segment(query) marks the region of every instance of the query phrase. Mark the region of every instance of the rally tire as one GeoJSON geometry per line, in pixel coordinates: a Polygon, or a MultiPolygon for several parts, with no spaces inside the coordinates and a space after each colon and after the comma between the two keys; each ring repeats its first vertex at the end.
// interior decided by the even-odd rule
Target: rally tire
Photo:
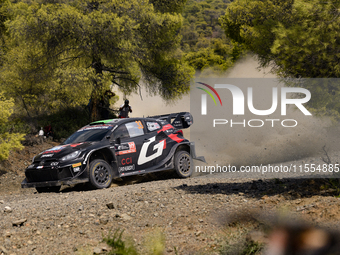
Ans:
{"type": "Polygon", "coordinates": [[[182,178],[187,178],[191,176],[194,168],[192,159],[190,153],[182,150],[183,151],[180,151],[176,152],[174,159],[175,170],[178,176],[182,178]]]}
{"type": "Polygon", "coordinates": [[[90,184],[93,188],[100,189],[106,188],[110,187],[110,186],[112,182],[112,169],[110,165],[105,161],[101,159],[95,159],[97,160],[93,160],[90,164],[89,173],[90,184]]]}
{"type": "Polygon", "coordinates": [[[60,191],[61,186],[52,186],[50,187],[36,187],[37,192],[40,193],[56,193],[60,191]]]}

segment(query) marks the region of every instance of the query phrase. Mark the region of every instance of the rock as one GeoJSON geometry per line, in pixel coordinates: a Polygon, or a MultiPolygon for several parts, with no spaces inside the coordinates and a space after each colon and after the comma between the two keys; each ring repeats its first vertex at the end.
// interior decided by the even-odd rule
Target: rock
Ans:
{"type": "Polygon", "coordinates": [[[252,231],[247,234],[246,239],[248,242],[252,242],[260,244],[265,244],[269,241],[268,240],[264,233],[260,231],[252,231]]]}
{"type": "Polygon", "coordinates": [[[4,209],[4,212],[7,213],[11,213],[12,211],[12,209],[8,206],[7,205],[4,209]]]}
{"type": "Polygon", "coordinates": [[[22,226],[23,224],[24,223],[28,220],[26,219],[21,219],[19,220],[13,221],[12,224],[14,226],[22,226]]]}
{"type": "Polygon", "coordinates": [[[4,200],[0,200],[0,204],[4,204],[4,200]]]}
{"type": "Polygon", "coordinates": [[[93,254],[102,254],[103,252],[102,248],[98,247],[95,247],[93,251],[93,254]]]}
{"type": "Polygon", "coordinates": [[[84,210],[84,206],[82,204],[78,209],[78,211],[83,211],[84,210]]]}
{"type": "Polygon", "coordinates": [[[113,203],[111,202],[105,205],[109,208],[107,209],[114,209],[115,208],[113,203]]]}
{"type": "Polygon", "coordinates": [[[106,225],[108,223],[108,219],[104,217],[101,217],[99,220],[100,224],[106,225]]]}
{"type": "Polygon", "coordinates": [[[8,254],[8,251],[2,246],[0,246],[0,254],[8,254]]]}
{"type": "Polygon", "coordinates": [[[308,205],[298,206],[296,209],[296,211],[302,211],[316,206],[313,204],[308,205]]]}
{"type": "Polygon", "coordinates": [[[128,215],[124,213],[123,214],[119,214],[117,213],[115,217],[117,218],[121,218],[122,220],[127,221],[132,219],[133,218],[128,215]]]}
{"type": "Polygon", "coordinates": [[[201,235],[203,232],[201,231],[196,232],[195,234],[197,237],[201,235]]]}

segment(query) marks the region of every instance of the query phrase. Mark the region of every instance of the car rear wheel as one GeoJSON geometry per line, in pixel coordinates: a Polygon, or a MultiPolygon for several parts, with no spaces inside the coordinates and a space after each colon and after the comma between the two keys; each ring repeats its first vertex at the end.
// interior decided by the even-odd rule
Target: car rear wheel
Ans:
{"type": "Polygon", "coordinates": [[[40,193],[55,193],[60,191],[61,186],[52,186],[50,187],[36,187],[37,192],[40,193]]]}
{"type": "Polygon", "coordinates": [[[190,177],[192,175],[194,166],[193,165],[192,159],[190,153],[186,151],[180,151],[176,152],[174,161],[175,167],[176,172],[179,177],[184,178],[190,177]]]}
{"type": "Polygon", "coordinates": [[[101,159],[96,159],[91,162],[90,165],[89,173],[90,181],[91,186],[97,189],[100,189],[107,188],[111,185],[112,181],[112,169],[109,164],[105,161],[101,159]]]}

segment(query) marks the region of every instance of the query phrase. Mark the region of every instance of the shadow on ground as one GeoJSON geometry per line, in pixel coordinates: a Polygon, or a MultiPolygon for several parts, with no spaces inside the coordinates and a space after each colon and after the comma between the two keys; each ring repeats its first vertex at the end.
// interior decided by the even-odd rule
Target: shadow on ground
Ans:
{"type": "Polygon", "coordinates": [[[264,196],[269,196],[282,195],[289,199],[294,199],[315,196],[313,195],[335,196],[339,195],[340,189],[339,179],[272,179],[268,180],[256,180],[247,182],[221,183],[212,183],[201,185],[189,185],[184,184],[175,188],[181,189],[189,193],[198,194],[224,194],[228,195],[237,194],[241,194],[247,197],[257,198],[260,199],[264,196]]]}
{"type": "MultiPolygon", "coordinates": [[[[175,173],[174,171],[169,171],[165,172],[159,172],[146,174],[144,175],[130,176],[119,179],[113,180],[111,187],[120,186],[130,185],[140,183],[146,183],[146,182],[162,180],[177,179],[179,178],[175,173]]],[[[71,186],[66,186],[62,187],[61,192],[65,193],[77,191],[86,191],[95,190],[87,183],[83,184],[79,184],[71,186]]]]}

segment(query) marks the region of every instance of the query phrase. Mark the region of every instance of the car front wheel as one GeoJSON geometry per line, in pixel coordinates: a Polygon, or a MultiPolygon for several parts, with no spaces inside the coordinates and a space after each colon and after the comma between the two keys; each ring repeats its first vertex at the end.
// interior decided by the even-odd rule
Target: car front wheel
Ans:
{"type": "Polygon", "coordinates": [[[105,161],[101,159],[96,159],[91,162],[89,171],[90,183],[94,188],[99,189],[107,188],[111,185],[112,179],[112,169],[109,164],[105,161]]]}
{"type": "Polygon", "coordinates": [[[180,151],[176,152],[174,161],[175,167],[176,172],[179,177],[184,178],[190,177],[192,175],[194,166],[193,165],[192,159],[190,153],[186,151],[180,151]]]}

